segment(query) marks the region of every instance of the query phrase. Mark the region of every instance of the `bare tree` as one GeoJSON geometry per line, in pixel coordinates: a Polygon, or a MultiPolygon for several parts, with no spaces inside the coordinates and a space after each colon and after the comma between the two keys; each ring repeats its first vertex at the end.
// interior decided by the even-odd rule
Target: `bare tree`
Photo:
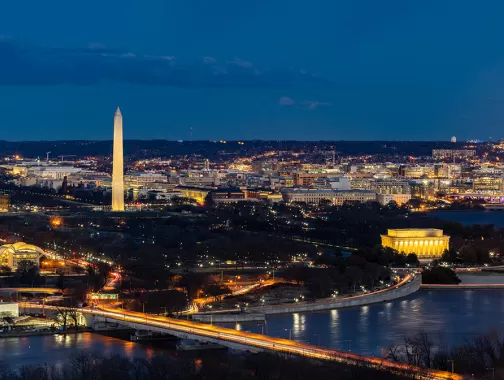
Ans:
{"type": "Polygon", "coordinates": [[[70,320],[70,314],[69,309],[65,307],[56,307],[57,318],[60,322],[63,328],[65,331],[70,320]]]}

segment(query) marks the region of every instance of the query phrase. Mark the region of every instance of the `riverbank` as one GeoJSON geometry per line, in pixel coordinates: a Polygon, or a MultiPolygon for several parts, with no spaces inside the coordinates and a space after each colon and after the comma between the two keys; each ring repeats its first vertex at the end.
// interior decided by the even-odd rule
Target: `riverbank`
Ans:
{"type": "Polygon", "coordinates": [[[398,284],[390,288],[385,289],[366,294],[342,298],[336,298],[326,299],[315,302],[300,302],[295,304],[263,306],[248,308],[255,313],[261,313],[266,315],[292,313],[319,311],[346,308],[358,306],[364,306],[372,304],[390,301],[411,295],[420,289],[421,281],[421,276],[408,275],[398,284]]]}
{"type": "Polygon", "coordinates": [[[265,314],[257,313],[241,313],[237,312],[235,313],[222,313],[200,314],[193,314],[192,319],[199,322],[210,323],[216,322],[217,323],[241,322],[264,321],[266,320],[265,314]]]}
{"type": "Polygon", "coordinates": [[[504,284],[421,284],[421,290],[454,290],[458,289],[465,290],[490,290],[494,289],[496,290],[500,290],[504,289],[504,284]]]}
{"type": "Polygon", "coordinates": [[[85,332],[93,332],[88,328],[84,328],[80,329],[63,331],[56,330],[44,331],[12,331],[8,332],[0,333],[0,339],[11,338],[16,338],[27,337],[38,336],[61,335],[66,335],[77,334],[85,332]]]}

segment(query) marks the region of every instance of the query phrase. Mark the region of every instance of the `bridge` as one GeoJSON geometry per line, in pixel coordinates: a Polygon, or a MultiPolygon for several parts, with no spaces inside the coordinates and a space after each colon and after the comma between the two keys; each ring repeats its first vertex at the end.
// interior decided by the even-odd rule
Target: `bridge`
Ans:
{"type": "MultiPolygon", "coordinates": [[[[181,338],[216,343],[234,349],[245,350],[253,352],[268,351],[292,355],[302,356],[315,359],[339,362],[357,366],[365,366],[411,377],[417,379],[464,379],[461,375],[443,371],[432,370],[389,361],[382,359],[354,354],[302,343],[291,340],[235,330],[218,326],[159,316],[155,316],[138,312],[125,311],[109,308],[94,309],[90,308],[84,308],[79,310],[85,316],[89,324],[112,323],[138,330],[146,330],[175,336],[181,338]]],[[[53,306],[46,306],[46,309],[59,310],[53,306]]],[[[31,307],[36,308],[41,306],[33,305],[31,307]]]]}

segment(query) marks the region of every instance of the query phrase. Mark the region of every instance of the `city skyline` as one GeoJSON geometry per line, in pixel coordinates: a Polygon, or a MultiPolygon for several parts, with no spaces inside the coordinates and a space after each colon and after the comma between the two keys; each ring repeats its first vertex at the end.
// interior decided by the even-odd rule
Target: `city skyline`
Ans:
{"type": "Polygon", "coordinates": [[[484,9],[475,8],[469,1],[430,4],[395,1],[385,8],[369,0],[334,2],[315,0],[308,9],[300,0],[240,4],[227,0],[218,4],[201,1],[196,3],[172,4],[156,0],[148,7],[140,7],[136,2],[112,0],[104,4],[92,1],[84,8],[58,0],[51,8],[32,1],[33,16],[27,16],[24,4],[8,3],[0,16],[0,110],[1,140],[45,140],[49,134],[55,140],[82,139],[107,140],[108,116],[118,103],[127,111],[130,139],[205,140],[280,140],[446,140],[455,135],[461,140],[499,138],[504,117],[502,107],[503,56],[498,36],[504,31],[498,16],[504,9],[504,4],[491,0],[484,9]],[[128,28],[119,32],[110,26],[110,14],[116,14],[128,28]],[[79,20],[66,16],[79,13],[79,20]]]}
{"type": "Polygon", "coordinates": [[[219,379],[307,379],[397,380],[416,379],[504,379],[504,333],[498,316],[504,302],[504,54],[502,47],[504,1],[490,0],[481,5],[469,0],[424,1],[328,0],[179,1],[91,0],[84,2],[26,0],[1,4],[0,20],[0,380],[219,379]]]}

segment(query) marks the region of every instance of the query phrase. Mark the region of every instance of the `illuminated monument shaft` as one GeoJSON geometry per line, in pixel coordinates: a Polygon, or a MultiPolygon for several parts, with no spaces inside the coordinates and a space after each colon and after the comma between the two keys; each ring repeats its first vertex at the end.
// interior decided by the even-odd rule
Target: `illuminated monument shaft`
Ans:
{"type": "Polygon", "coordinates": [[[118,106],[118,108],[114,116],[114,127],[113,150],[112,186],[112,211],[124,211],[124,189],[123,146],[123,138],[122,115],[118,106]]]}

